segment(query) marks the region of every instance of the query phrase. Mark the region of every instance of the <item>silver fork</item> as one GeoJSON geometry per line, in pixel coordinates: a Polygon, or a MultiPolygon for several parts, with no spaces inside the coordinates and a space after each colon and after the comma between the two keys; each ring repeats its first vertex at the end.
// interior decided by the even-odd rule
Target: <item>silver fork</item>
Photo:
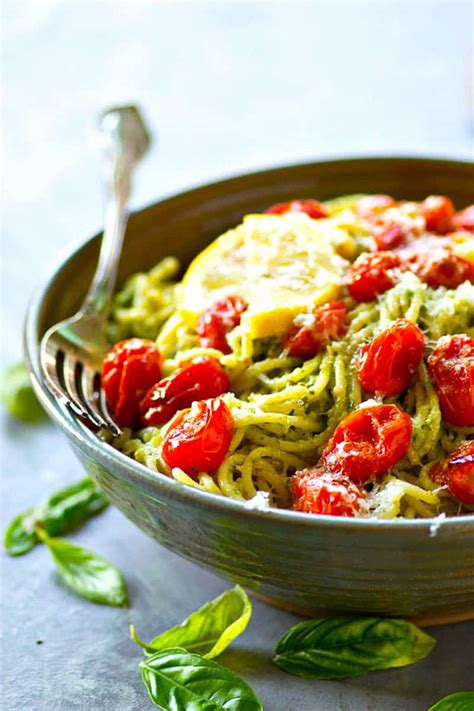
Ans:
{"type": "Polygon", "coordinates": [[[46,382],[57,399],[94,428],[106,428],[117,436],[122,432],[108,414],[105,401],[100,392],[100,371],[103,358],[109,347],[106,338],[106,321],[109,314],[128,214],[127,205],[131,187],[131,176],[136,165],[145,154],[150,143],[150,137],[143,120],[137,108],[133,106],[113,107],[101,116],[100,128],[106,143],[105,209],[104,228],[97,269],[83,304],[75,315],[51,327],[43,336],[40,349],[40,359],[46,382]]]}

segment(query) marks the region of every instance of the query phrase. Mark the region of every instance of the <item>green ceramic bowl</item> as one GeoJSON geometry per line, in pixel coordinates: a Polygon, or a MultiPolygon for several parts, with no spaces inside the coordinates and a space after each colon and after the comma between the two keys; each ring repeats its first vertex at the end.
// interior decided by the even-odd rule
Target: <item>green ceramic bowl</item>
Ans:
{"type": "MultiPolygon", "coordinates": [[[[315,614],[341,612],[352,613],[366,612],[441,621],[466,618],[474,613],[474,516],[461,516],[436,527],[432,520],[387,521],[335,518],[279,510],[259,511],[247,509],[243,503],[200,492],[155,473],[102,442],[59,405],[45,386],[38,355],[39,340],[48,327],[75,312],[90,282],[97,259],[100,235],[96,235],[66,257],[36,294],[26,319],[26,352],[35,388],[49,414],[65,433],[81,463],[115,505],[133,522],[164,546],[251,589],[275,603],[291,609],[315,614]]],[[[377,158],[329,161],[293,166],[242,176],[199,188],[153,205],[131,216],[121,261],[120,280],[134,271],[146,269],[169,253],[177,256],[184,265],[213,238],[239,221],[244,213],[260,211],[273,202],[301,197],[325,199],[345,193],[386,193],[399,197],[419,199],[429,194],[449,194],[460,208],[472,201],[474,190],[474,166],[462,162],[405,158],[377,158]]]]}

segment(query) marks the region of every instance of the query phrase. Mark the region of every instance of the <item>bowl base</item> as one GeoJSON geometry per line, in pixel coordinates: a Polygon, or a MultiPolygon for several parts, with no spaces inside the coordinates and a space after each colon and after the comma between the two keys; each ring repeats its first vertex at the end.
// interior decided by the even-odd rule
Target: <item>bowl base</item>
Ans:
{"type": "MultiPolygon", "coordinates": [[[[252,596],[266,603],[290,613],[309,618],[317,618],[330,617],[340,615],[347,615],[347,612],[340,612],[314,608],[308,608],[297,605],[281,599],[268,596],[247,588],[247,592],[252,596]]],[[[474,610],[465,610],[460,612],[444,613],[430,613],[404,619],[420,627],[431,627],[464,622],[474,619],[474,610]]]]}

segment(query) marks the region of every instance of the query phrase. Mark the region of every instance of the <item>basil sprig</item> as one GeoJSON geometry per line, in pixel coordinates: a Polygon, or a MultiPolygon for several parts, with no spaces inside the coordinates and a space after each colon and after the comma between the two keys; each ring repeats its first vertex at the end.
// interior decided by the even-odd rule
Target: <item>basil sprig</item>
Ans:
{"type": "Polygon", "coordinates": [[[209,659],[215,658],[225,650],[233,640],[245,630],[251,615],[252,609],[251,603],[246,593],[239,585],[226,591],[194,612],[180,624],[165,631],[147,643],[139,639],[132,625],[130,629],[132,639],[144,649],[145,653],[150,654],[172,647],[180,647],[209,659]]]}
{"type": "Polygon", "coordinates": [[[58,536],[75,529],[108,506],[108,501],[98,489],[92,480],[86,477],[80,481],[66,486],[54,493],[42,503],[15,517],[6,530],[4,540],[5,548],[10,555],[17,556],[28,552],[38,543],[38,537],[34,528],[41,527],[49,536],[58,536]]]}
{"type": "Polygon", "coordinates": [[[79,595],[94,602],[116,606],[121,606],[127,603],[128,596],[126,583],[120,571],[112,564],[100,556],[87,549],[80,547],[60,538],[51,538],[43,529],[37,528],[37,533],[39,537],[47,546],[55,563],[58,573],[67,586],[79,595]]]}
{"type": "Polygon", "coordinates": [[[252,689],[244,680],[231,671],[213,661],[179,648],[173,648],[155,653],[139,664],[143,680],[153,703],[165,711],[176,711],[176,709],[193,709],[193,711],[218,711],[225,709],[232,711],[262,711],[262,705],[252,689]]]}
{"type": "Polygon", "coordinates": [[[20,362],[9,366],[3,371],[0,394],[1,400],[9,414],[23,422],[28,423],[33,423],[38,421],[44,417],[45,413],[34,393],[27,370],[23,362],[20,362]]]}
{"type": "Polygon", "coordinates": [[[444,697],[435,703],[434,705],[430,707],[429,711],[474,711],[474,691],[465,691],[463,692],[457,692],[444,697]]]}
{"type": "Polygon", "coordinates": [[[371,671],[409,665],[425,657],[435,645],[435,640],[412,624],[406,621],[368,617],[347,616],[316,620],[309,620],[296,625],[287,632],[277,645],[274,662],[286,672],[310,679],[337,679],[361,675],[371,671]]]}

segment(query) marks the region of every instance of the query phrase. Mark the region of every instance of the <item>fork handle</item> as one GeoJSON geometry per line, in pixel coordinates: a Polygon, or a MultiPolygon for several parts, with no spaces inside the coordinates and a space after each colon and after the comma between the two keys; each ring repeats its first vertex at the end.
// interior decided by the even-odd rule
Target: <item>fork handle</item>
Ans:
{"type": "Polygon", "coordinates": [[[100,121],[101,133],[105,140],[106,156],[104,226],[97,268],[90,287],[80,310],[83,315],[101,317],[104,325],[110,309],[112,296],[116,281],[118,267],[128,215],[128,201],[131,190],[131,179],[134,168],[146,152],[150,142],[150,138],[144,122],[137,108],[133,106],[125,106],[111,108],[103,114],[100,121]]]}

